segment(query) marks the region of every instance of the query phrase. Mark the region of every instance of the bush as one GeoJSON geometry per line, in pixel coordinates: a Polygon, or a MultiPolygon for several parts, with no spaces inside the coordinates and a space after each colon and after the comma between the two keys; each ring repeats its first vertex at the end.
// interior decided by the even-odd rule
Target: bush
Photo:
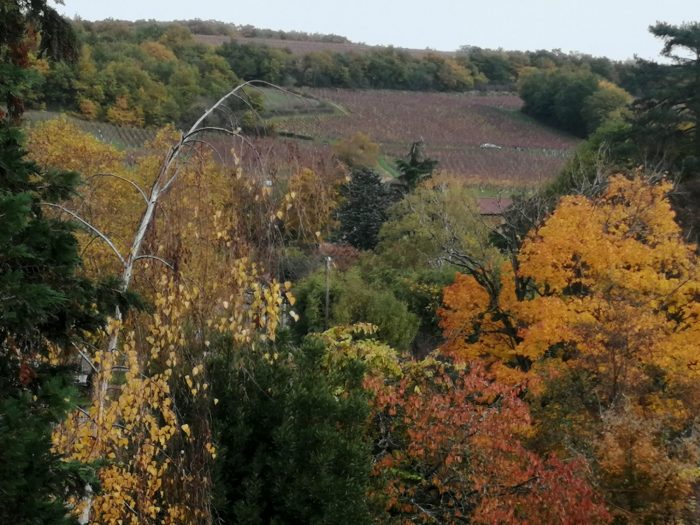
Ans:
{"type": "Polygon", "coordinates": [[[360,268],[354,268],[344,273],[333,273],[329,281],[329,319],[326,327],[325,316],[326,278],[324,272],[318,272],[301,282],[295,290],[298,311],[301,317],[293,328],[300,338],[309,333],[322,331],[333,326],[367,322],[378,326],[377,338],[400,350],[408,350],[418,328],[418,317],[408,311],[406,303],[398,300],[392,292],[373,285],[363,279],[360,268]]]}

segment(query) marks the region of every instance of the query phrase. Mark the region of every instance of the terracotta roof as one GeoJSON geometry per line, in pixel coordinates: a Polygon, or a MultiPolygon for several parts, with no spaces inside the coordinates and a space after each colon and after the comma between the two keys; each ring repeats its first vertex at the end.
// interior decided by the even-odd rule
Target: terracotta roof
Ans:
{"type": "Polygon", "coordinates": [[[495,197],[484,197],[476,199],[479,207],[480,215],[502,215],[505,210],[512,204],[513,200],[509,198],[495,197]]]}

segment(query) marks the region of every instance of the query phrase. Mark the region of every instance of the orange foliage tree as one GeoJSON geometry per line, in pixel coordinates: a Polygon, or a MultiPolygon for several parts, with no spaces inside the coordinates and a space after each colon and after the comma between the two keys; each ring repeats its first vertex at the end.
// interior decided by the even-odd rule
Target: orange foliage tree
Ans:
{"type": "Polygon", "coordinates": [[[401,358],[395,350],[373,338],[378,328],[365,322],[349,326],[338,326],[318,335],[329,349],[325,362],[330,370],[354,360],[364,363],[365,387],[372,392],[372,423],[370,430],[374,445],[373,487],[369,493],[378,523],[474,523],[491,524],[562,523],[567,525],[605,523],[611,519],[600,497],[586,479],[585,462],[580,459],[562,461],[553,455],[544,457],[526,449],[523,443],[534,432],[528,405],[520,397],[521,389],[498,383],[478,362],[468,367],[433,356],[417,361],[401,358]]]}
{"type": "Polygon", "coordinates": [[[641,178],[611,177],[607,189],[598,197],[566,196],[543,225],[529,234],[518,255],[518,274],[507,264],[498,275],[485,280],[478,275],[460,275],[444,293],[444,308],[440,311],[446,342],[442,350],[462,360],[481,358],[506,381],[528,385],[539,426],[536,442],[545,449],[567,455],[572,448],[588,455],[619,521],[685,519],[691,511],[690,497],[698,475],[694,416],[698,408],[698,354],[700,346],[700,269],[695,246],[685,243],[666,196],[671,187],[668,183],[650,184],[641,178]],[[515,279],[528,284],[524,299],[518,300],[515,293],[515,279]]]}

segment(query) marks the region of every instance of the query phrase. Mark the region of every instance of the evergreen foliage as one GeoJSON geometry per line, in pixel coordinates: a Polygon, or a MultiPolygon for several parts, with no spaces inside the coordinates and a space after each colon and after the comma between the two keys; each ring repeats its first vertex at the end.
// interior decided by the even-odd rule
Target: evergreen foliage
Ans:
{"type": "Polygon", "coordinates": [[[220,450],[215,484],[218,488],[216,508],[224,523],[255,524],[370,524],[366,492],[369,482],[370,462],[370,444],[367,437],[369,410],[368,400],[362,388],[363,366],[355,361],[331,368],[324,366],[327,349],[320,341],[308,340],[298,349],[283,341],[270,348],[221,353],[210,365],[215,394],[219,401],[213,413],[220,450]]]}
{"type": "Polygon", "coordinates": [[[48,353],[49,343],[65,348],[83,333],[96,330],[103,325],[105,313],[119,296],[111,283],[96,284],[78,275],[80,260],[72,224],[46,215],[43,203],[65,198],[72,192],[78,179],[75,173],[43,172],[24,158],[19,131],[3,121],[0,125],[0,250],[0,406],[0,463],[6,470],[0,478],[0,521],[4,523],[69,523],[63,502],[79,471],[62,462],[51,451],[50,433],[54,424],[60,420],[70,406],[67,400],[74,397],[70,388],[71,376],[67,370],[58,370],[42,364],[48,353]]]}
{"type": "Polygon", "coordinates": [[[438,163],[437,160],[426,157],[424,151],[424,144],[422,140],[412,143],[406,159],[399,159],[396,161],[397,167],[401,174],[398,179],[411,191],[421,182],[431,177],[438,163]]]}
{"type": "Polygon", "coordinates": [[[0,523],[23,525],[43,524],[52,525],[68,525],[76,522],[68,516],[64,498],[79,491],[83,482],[91,477],[91,468],[61,461],[51,449],[51,431],[72,406],[70,400],[75,399],[76,391],[72,384],[72,375],[66,371],[59,371],[42,367],[32,370],[32,385],[20,386],[16,385],[18,371],[4,354],[0,360],[0,523]]]}
{"type": "Polygon", "coordinates": [[[336,217],[339,222],[339,228],[336,234],[338,240],[362,250],[372,249],[377,244],[379,230],[387,218],[387,211],[394,199],[391,189],[383,184],[378,174],[370,169],[357,169],[352,172],[352,179],[340,189],[344,200],[337,210],[336,217]]]}

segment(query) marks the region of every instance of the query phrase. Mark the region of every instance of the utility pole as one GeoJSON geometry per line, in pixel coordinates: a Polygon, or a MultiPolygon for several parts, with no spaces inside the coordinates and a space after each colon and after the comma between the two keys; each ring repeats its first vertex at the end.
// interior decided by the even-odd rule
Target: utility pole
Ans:
{"type": "Polygon", "coordinates": [[[329,314],[330,292],[330,278],[331,264],[332,260],[330,256],[326,256],[325,289],[325,306],[324,317],[325,321],[324,325],[324,329],[328,330],[329,326],[329,314]]]}

